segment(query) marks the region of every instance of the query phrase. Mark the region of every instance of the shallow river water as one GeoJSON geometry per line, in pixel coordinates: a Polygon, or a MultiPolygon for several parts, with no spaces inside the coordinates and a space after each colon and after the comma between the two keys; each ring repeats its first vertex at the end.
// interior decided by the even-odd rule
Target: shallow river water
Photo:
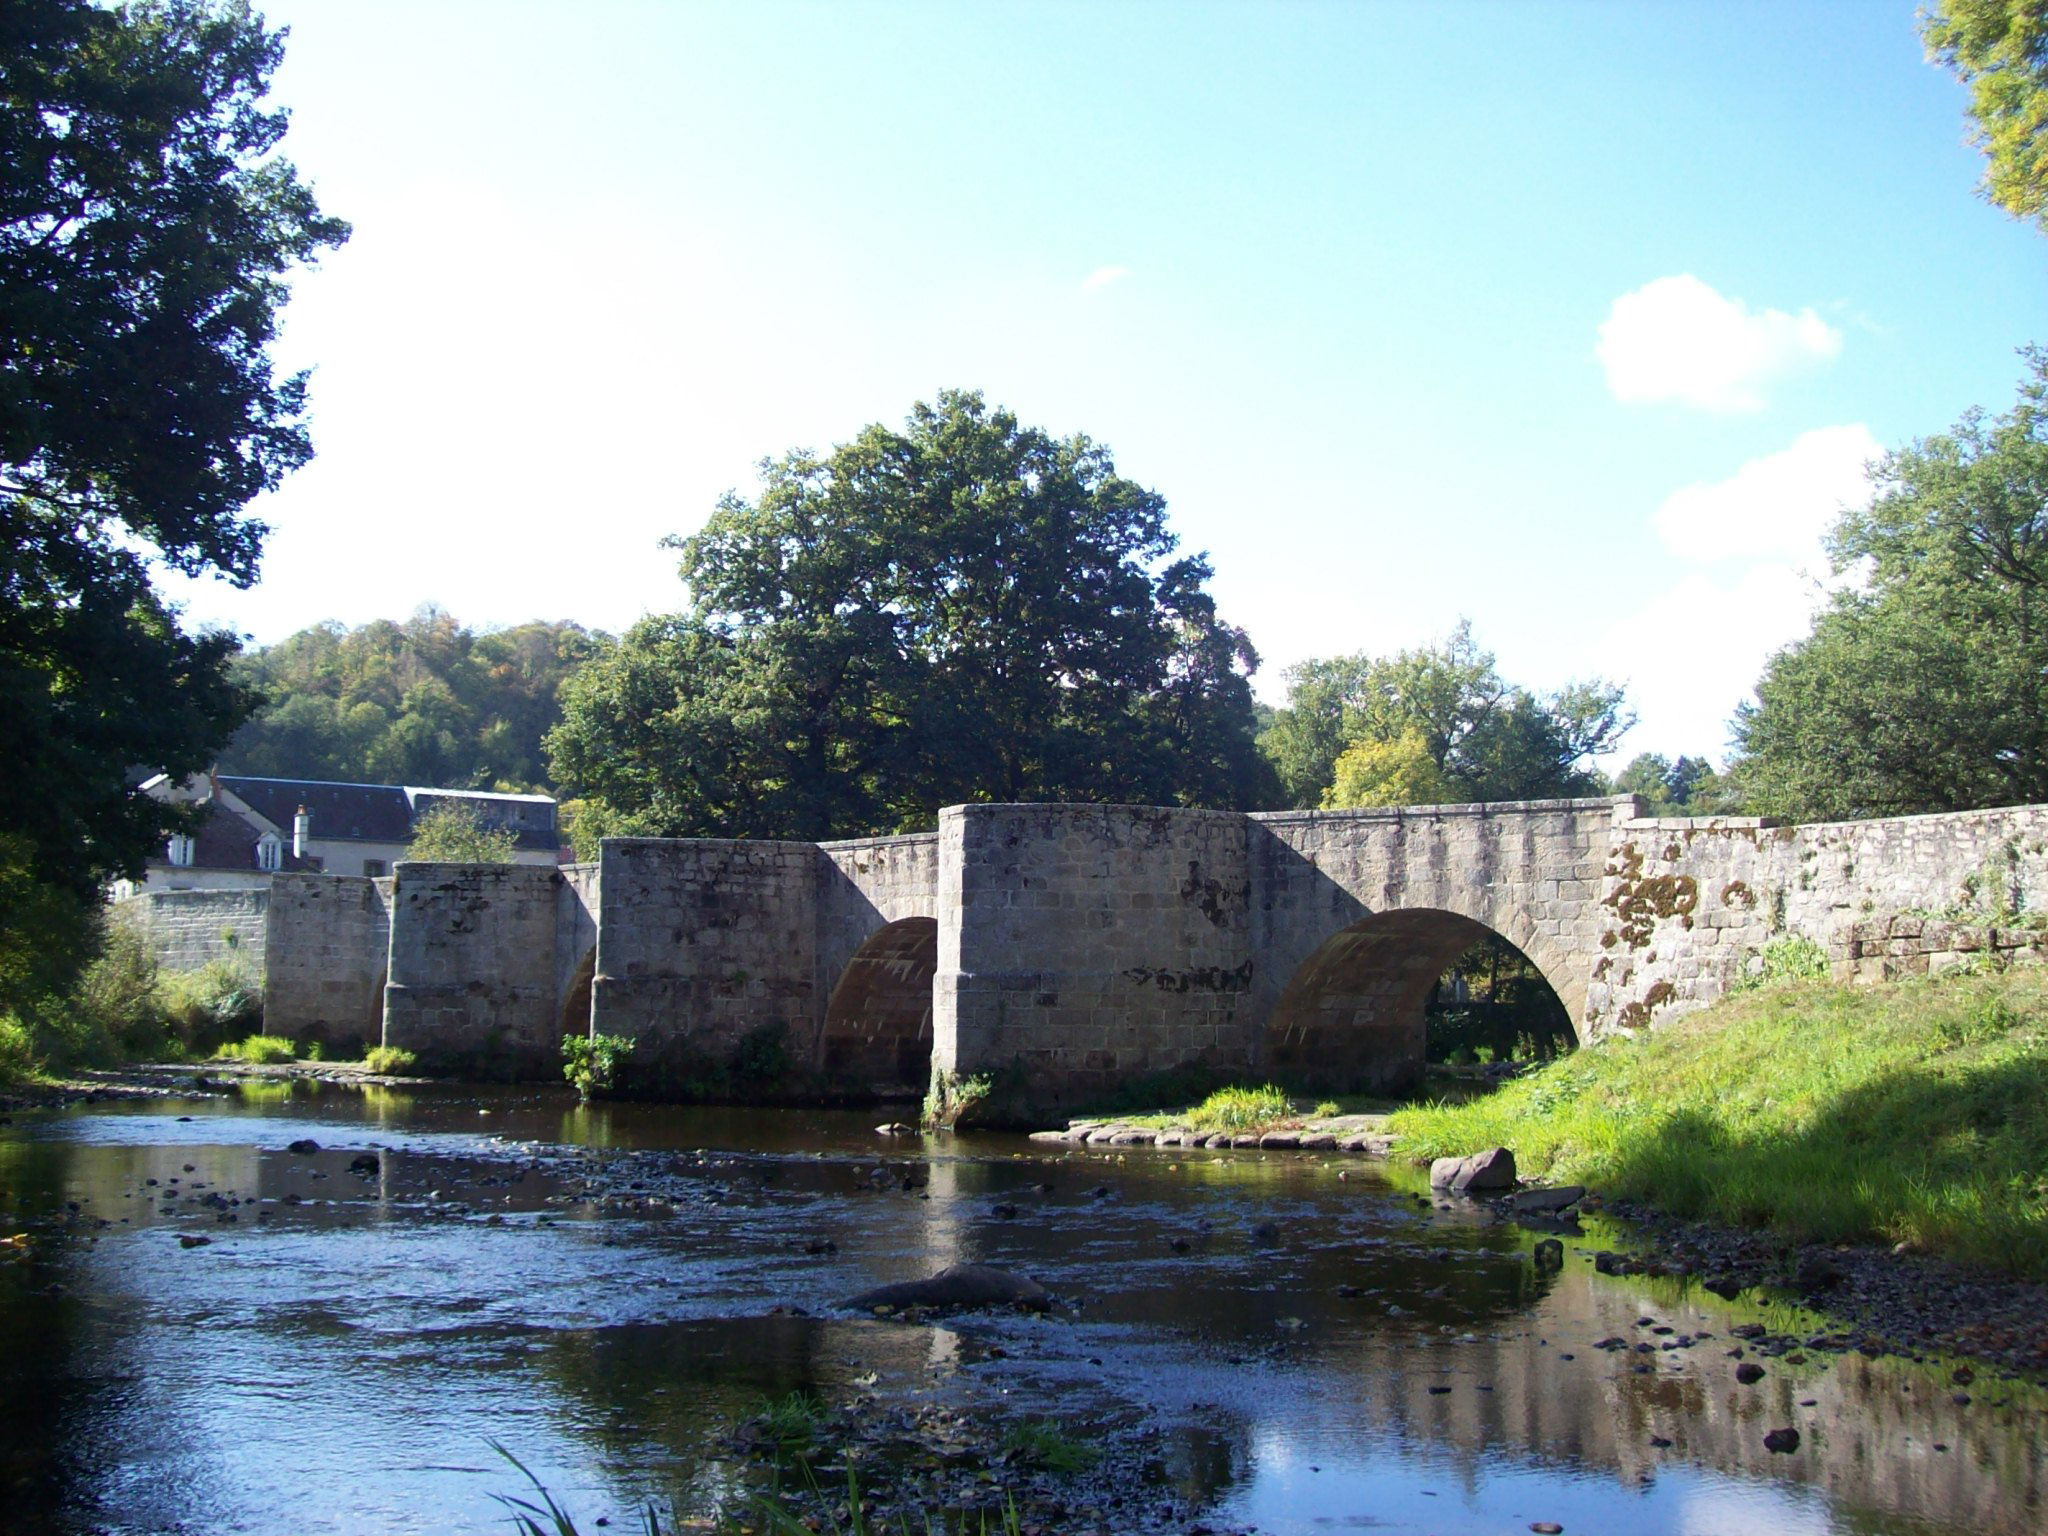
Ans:
{"type": "Polygon", "coordinates": [[[1986,1372],[1960,1393],[1946,1363],[1826,1355],[1769,1359],[1761,1382],[1737,1383],[1734,1326],[1812,1331],[1812,1320],[1758,1301],[1731,1304],[1674,1282],[1597,1276],[1577,1239],[1556,1276],[1531,1263],[1536,1235],[1472,1209],[1441,1210],[1379,1165],[1331,1154],[1067,1149],[1002,1137],[882,1140],[869,1114],[596,1106],[546,1094],[282,1089],[17,1114],[0,1126],[0,1240],[0,1319],[0,1529],[132,1532],[448,1532],[510,1528],[495,1495],[522,1491],[492,1441],[516,1452],[580,1519],[632,1530],[646,1500],[699,1516],[743,1500],[750,1472],[731,1435],[768,1398],[800,1389],[841,1404],[946,1406],[994,1443],[1009,1424],[1050,1419],[1133,1466],[1125,1492],[1075,1513],[1076,1528],[1507,1533],[1550,1521],[1573,1533],[2033,1533],[2043,1528],[2043,1397],[1986,1372]],[[837,1305],[858,1290],[974,1260],[1034,1275],[1061,1299],[1052,1315],[966,1314],[924,1324],[855,1315],[837,1305]],[[1798,1452],[1770,1453],[1765,1432],[1798,1427],[1798,1452]],[[348,1171],[365,1150],[380,1157],[374,1176],[348,1171]]]}

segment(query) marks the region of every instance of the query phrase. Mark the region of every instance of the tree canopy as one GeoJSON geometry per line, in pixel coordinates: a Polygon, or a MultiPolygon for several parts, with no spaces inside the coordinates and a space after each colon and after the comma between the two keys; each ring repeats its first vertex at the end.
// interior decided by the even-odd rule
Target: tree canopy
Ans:
{"type": "Polygon", "coordinates": [[[176,814],[130,787],[137,765],[180,774],[203,768],[253,702],[226,674],[230,637],[186,634],[150,586],[151,563],[253,583],[264,529],[244,507],[309,457],[305,376],[276,377],[268,353],[289,272],[347,236],[276,152],[286,115],[260,107],[282,45],[244,6],[189,0],[145,0],[110,10],[78,0],[14,0],[0,12],[0,650],[0,734],[13,793],[0,810],[0,833],[15,834],[36,877],[83,893],[110,873],[135,871],[176,814]]]}
{"type": "Polygon", "coordinates": [[[2028,373],[2012,411],[1992,419],[1973,409],[1950,432],[1919,440],[1887,456],[1875,468],[1876,495],[1867,509],[1843,512],[1828,539],[1835,568],[1850,578],[1820,613],[1809,636],[1774,655],[1736,723],[1741,756],[1734,768],[1753,811],[1804,818],[1844,818],[2034,802],[2048,799],[2048,351],[2027,349],[2028,373]]]}
{"type": "Polygon", "coordinates": [[[508,864],[516,862],[517,832],[490,825],[480,807],[461,798],[438,800],[417,817],[405,857],[410,860],[481,864],[508,864]]]}
{"type": "Polygon", "coordinates": [[[1931,57],[1947,65],[1970,89],[1975,142],[1987,158],[1982,191],[1988,200],[2048,231],[2048,0],[1941,0],[1921,13],[1922,35],[1931,57]]]}
{"type": "Polygon", "coordinates": [[[1176,555],[1161,496],[1118,474],[1108,450],[1081,435],[1058,439],[965,391],[915,406],[902,431],[876,423],[824,457],[797,451],[762,464],[759,494],[726,496],[698,534],[673,541],[692,602],[686,613],[644,621],[570,682],[550,748],[558,783],[583,800],[578,836],[596,831],[822,837],[928,825],[941,805],[976,799],[1251,805],[1271,792],[1256,748],[1248,677],[1258,660],[1246,636],[1217,618],[1204,557],[1176,555]]]}
{"type": "Polygon", "coordinates": [[[1474,641],[1469,624],[1461,623],[1446,641],[1380,658],[1364,655],[1312,660],[1288,671],[1289,698],[1259,740],[1293,805],[1330,807],[1544,798],[1597,792],[1604,784],[1589,759],[1609,749],[1631,723],[1619,689],[1602,681],[1576,683],[1544,698],[1501,679],[1493,656],[1474,641]]]}
{"type": "Polygon", "coordinates": [[[609,644],[609,638],[572,623],[535,622],[495,631],[478,632],[431,606],[402,622],[376,621],[353,629],[326,622],[238,658],[234,676],[265,701],[220,756],[224,770],[255,775],[524,791],[548,787],[543,737],[561,718],[559,694],[565,679],[609,644]]]}

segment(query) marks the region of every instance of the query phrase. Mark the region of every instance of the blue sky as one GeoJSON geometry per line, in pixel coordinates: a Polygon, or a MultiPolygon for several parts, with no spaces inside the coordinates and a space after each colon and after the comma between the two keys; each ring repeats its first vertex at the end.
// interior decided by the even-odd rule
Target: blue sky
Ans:
{"type": "Polygon", "coordinates": [[[1623,682],[1642,720],[1624,749],[1724,754],[1726,721],[1771,649],[1803,632],[1823,567],[1816,540],[1873,453],[2013,401],[2023,343],[2048,340],[2048,240],[1977,199],[1960,85],[1922,59],[1909,4],[891,4],[270,0],[264,14],[293,29],[276,94],[295,114],[287,151],[356,238],[297,284],[280,356],[313,369],[317,460],[256,509],[274,528],[261,586],[172,584],[191,616],[271,641],[315,620],[397,617],[430,600],[477,624],[564,617],[615,630],[683,599],[661,535],[692,530],[762,456],[838,442],[947,386],[979,388],[1029,422],[1108,443],[1122,471],[1164,493],[1185,548],[1210,552],[1219,600],[1265,655],[1261,695],[1279,700],[1284,666],[1308,656],[1426,644],[1467,616],[1510,678],[1544,689],[1595,674],[1623,682]]]}

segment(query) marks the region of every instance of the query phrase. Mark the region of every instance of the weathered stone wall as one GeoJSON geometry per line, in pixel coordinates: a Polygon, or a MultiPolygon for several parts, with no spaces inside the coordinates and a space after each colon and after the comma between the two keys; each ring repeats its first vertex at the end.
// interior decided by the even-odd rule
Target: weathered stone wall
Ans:
{"type": "Polygon", "coordinates": [[[2002,925],[1984,920],[1961,921],[1909,916],[1895,916],[1850,924],[1842,955],[1834,962],[1837,975],[1856,982],[1882,982],[1978,967],[2000,969],[2016,965],[2041,964],[2048,955],[2048,932],[2037,926],[2002,925]]]}
{"type": "Polygon", "coordinates": [[[265,941],[265,1031],[293,1038],[303,1047],[316,1041],[331,1054],[352,1053],[380,1040],[383,991],[391,928],[389,880],[305,873],[283,873],[272,875],[265,941]]]}
{"type": "Polygon", "coordinates": [[[601,895],[600,867],[594,862],[561,866],[558,899],[555,960],[556,995],[560,1005],[557,1034],[589,1033],[601,895]]]}
{"type": "Polygon", "coordinates": [[[839,1086],[894,1095],[923,1091],[930,1072],[940,836],[934,833],[823,843],[818,854],[816,1017],[801,1058],[839,1086]]]}
{"type": "Polygon", "coordinates": [[[383,1043],[416,1053],[423,1069],[487,1078],[547,1078],[561,1071],[557,953],[563,877],[551,867],[403,862],[395,873],[383,1043]]]}
{"type": "Polygon", "coordinates": [[[244,966],[254,980],[261,982],[265,967],[265,938],[270,894],[267,888],[241,889],[146,891],[113,905],[114,919],[131,925],[144,936],[159,966],[170,971],[194,971],[220,959],[244,966]]]}
{"type": "Polygon", "coordinates": [[[628,1074],[645,1087],[697,1075],[706,1064],[727,1063],[756,1032],[779,1032],[791,1055],[810,1048],[820,1002],[817,969],[817,900],[819,849],[815,844],[740,840],[605,839],[599,861],[603,901],[593,993],[592,1026],[598,1033],[629,1037],[637,1043],[628,1074]]]}
{"type": "Polygon", "coordinates": [[[1875,919],[1973,909],[1988,916],[2048,906],[2048,806],[1796,826],[1742,819],[1686,820],[1626,819],[1618,823],[1603,885],[1604,920],[1587,955],[1590,977],[1585,1012],[1593,1032],[1638,1027],[1710,1002],[1730,989],[1762,948],[1783,935],[1803,935],[1824,947],[1839,978],[1869,974],[1852,950],[1857,925],[1875,919]]]}
{"type": "Polygon", "coordinates": [[[1615,801],[1604,799],[1256,815],[1250,818],[1253,941],[1259,961],[1252,1003],[1264,1026],[1260,1064],[1304,1086],[1388,1090],[1408,1087],[1422,1067],[1422,1004],[1430,986],[1455,957],[1491,930],[1509,939],[1545,974],[1576,1024],[1586,996],[1586,948],[1600,930],[1598,898],[1616,813],[1615,801]]]}
{"type": "Polygon", "coordinates": [[[1228,1070],[1250,1064],[1257,1034],[1246,1003],[1254,976],[1245,817],[1229,813],[1117,806],[968,805],[941,813],[934,1067],[950,1074],[1009,1073],[1035,1113],[1103,1094],[1131,1078],[1197,1064],[1228,1070]]]}

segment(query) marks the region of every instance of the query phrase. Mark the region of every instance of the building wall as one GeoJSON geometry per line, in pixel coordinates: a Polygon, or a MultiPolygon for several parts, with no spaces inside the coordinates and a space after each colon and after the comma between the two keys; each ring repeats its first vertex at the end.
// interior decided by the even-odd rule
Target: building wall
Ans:
{"type": "Polygon", "coordinates": [[[401,864],[394,881],[383,1043],[414,1052],[424,1069],[490,1079],[559,1077],[561,1062],[556,956],[563,878],[556,870],[513,865],[401,864]]]}

